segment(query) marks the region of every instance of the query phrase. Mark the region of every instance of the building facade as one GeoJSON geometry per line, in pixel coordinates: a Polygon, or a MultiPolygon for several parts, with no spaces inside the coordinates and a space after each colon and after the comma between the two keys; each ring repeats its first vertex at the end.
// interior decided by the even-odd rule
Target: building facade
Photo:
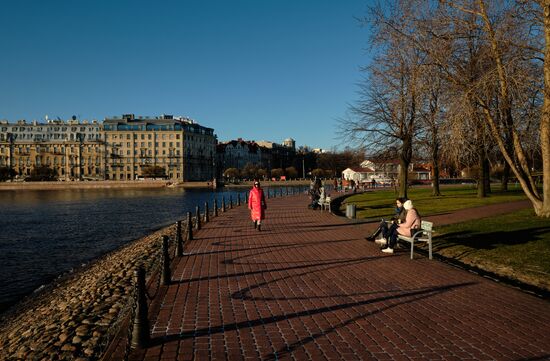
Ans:
{"type": "Polygon", "coordinates": [[[191,119],[186,117],[176,117],[175,119],[181,123],[184,134],[185,175],[185,180],[192,181],[197,181],[214,180],[216,173],[217,163],[216,154],[217,138],[212,128],[201,126],[191,119]]]}
{"type": "Polygon", "coordinates": [[[104,171],[106,180],[134,180],[148,177],[165,178],[175,181],[201,181],[213,179],[215,172],[215,153],[216,139],[213,129],[204,127],[187,118],[164,115],[157,117],[136,117],[132,114],[126,114],[121,117],[106,118],[103,123],[103,132],[105,148],[104,171]]]}
{"type": "Polygon", "coordinates": [[[296,156],[295,142],[290,138],[284,141],[287,145],[275,143],[270,141],[258,141],[257,143],[262,147],[266,148],[270,155],[269,164],[268,169],[279,168],[285,169],[287,167],[293,166],[294,160],[296,156]]]}
{"type": "Polygon", "coordinates": [[[38,167],[46,166],[55,170],[59,179],[66,180],[79,180],[87,178],[96,179],[103,179],[102,173],[101,160],[103,156],[100,125],[95,120],[90,123],[86,121],[81,122],[73,118],[69,121],[55,120],[50,120],[46,123],[33,122],[29,123],[23,120],[11,124],[6,121],[0,122],[0,167],[7,167],[14,170],[17,178],[25,178],[31,175],[32,171],[38,167]]]}
{"type": "Polygon", "coordinates": [[[141,178],[150,177],[166,178],[178,181],[184,181],[184,164],[183,160],[184,148],[183,128],[180,122],[164,116],[159,118],[145,117],[135,118],[134,114],[125,114],[121,117],[106,118],[103,123],[103,138],[105,147],[104,172],[106,180],[137,180],[141,178]],[[155,170],[157,166],[161,171],[155,170]]]}
{"type": "Polygon", "coordinates": [[[221,143],[219,143],[217,147],[218,159],[222,171],[231,168],[243,169],[246,164],[251,164],[262,167],[265,167],[261,162],[261,148],[253,141],[246,141],[240,138],[239,139],[221,143]]]}

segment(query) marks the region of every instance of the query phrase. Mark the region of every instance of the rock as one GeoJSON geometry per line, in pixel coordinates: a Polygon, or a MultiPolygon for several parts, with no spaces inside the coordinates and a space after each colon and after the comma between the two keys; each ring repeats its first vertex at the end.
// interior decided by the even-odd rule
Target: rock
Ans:
{"type": "Polygon", "coordinates": [[[77,336],[84,336],[88,335],[89,331],[89,326],[87,325],[81,325],[76,328],[75,332],[77,336]]]}
{"type": "Polygon", "coordinates": [[[26,357],[28,354],[30,350],[27,346],[22,346],[20,347],[19,347],[16,354],[18,358],[26,359],[26,357]]]}
{"type": "Polygon", "coordinates": [[[69,336],[65,333],[61,333],[59,336],[59,340],[63,343],[67,340],[69,336]]]}
{"type": "Polygon", "coordinates": [[[72,343],[75,344],[79,344],[83,341],[82,340],[81,336],[80,336],[76,335],[78,336],[74,336],[72,340],[72,343]]]}
{"type": "Polygon", "coordinates": [[[76,351],[76,347],[74,345],[70,344],[64,344],[61,348],[62,351],[68,351],[72,352],[76,351]]]}

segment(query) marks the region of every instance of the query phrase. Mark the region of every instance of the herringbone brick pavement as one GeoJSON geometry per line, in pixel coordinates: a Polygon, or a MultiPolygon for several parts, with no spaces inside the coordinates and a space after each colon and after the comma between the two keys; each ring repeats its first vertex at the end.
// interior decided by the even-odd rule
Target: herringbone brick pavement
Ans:
{"type": "MultiPolygon", "coordinates": [[[[321,211],[306,209],[307,199],[303,195],[268,200],[267,217],[260,233],[253,228],[246,206],[238,207],[220,215],[204,226],[185,247],[186,256],[175,261],[171,286],[162,286],[150,309],[152,342],[147,348],[133,350],[130,360],[463,360],[550,360],[550,303],[520,291],[420,255],[411,261],[407,249],[392,255],[382,254],[375,244],[365,241],[364,237],[375,227],[374,223],[358,224],[321,211]]],[[[124,347],[124,338],[116,339],[109,360],[121,359],[124,347]]],[[[462,218],[475,217],[475,211],[463,213],[462,218]]],[[[448,215],[448,221],[457,221],[460,217],[448,215]]],[[[487,210],[480,210],[481,214],[488,215],[487,210]]]]}

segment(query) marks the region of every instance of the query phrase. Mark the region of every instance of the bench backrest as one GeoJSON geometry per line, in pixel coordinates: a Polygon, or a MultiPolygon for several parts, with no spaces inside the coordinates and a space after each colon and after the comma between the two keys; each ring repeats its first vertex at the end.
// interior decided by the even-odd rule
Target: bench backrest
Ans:
{"type": "Polygon", "coordinates": [[[421,229],[429,231],[432,231],[433,225],[433,223],[428,221],[421,221],[421,229]]]}

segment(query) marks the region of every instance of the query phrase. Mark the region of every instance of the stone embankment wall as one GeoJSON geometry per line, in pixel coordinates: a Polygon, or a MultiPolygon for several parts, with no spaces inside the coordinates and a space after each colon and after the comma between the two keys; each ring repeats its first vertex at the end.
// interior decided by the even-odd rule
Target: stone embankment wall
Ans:
{"type": "Polygon", "coordinates": [[[99,189],[122,188],[158,188],[165,187],[171,183],[163,180],[161,181],[69,181],[67,182],[63,181],[41,182],[0,182],[0,190],[50,190],[73,189],[99,189]]]}
{"type": "Polygon", "coordinates": [[[107,348],[108,343],[124,323],[131,310],[134,279],[134,270],[140,265],[144,265],[148,279],[160,262],[161,246],[161,236],[165,234],[173,236],[175,232],[175,225],[160,230],[109,254],[73,273],[62,277],[55,282],[9,311],[0,320],[0,360],[97,360],[107,348]]]}

